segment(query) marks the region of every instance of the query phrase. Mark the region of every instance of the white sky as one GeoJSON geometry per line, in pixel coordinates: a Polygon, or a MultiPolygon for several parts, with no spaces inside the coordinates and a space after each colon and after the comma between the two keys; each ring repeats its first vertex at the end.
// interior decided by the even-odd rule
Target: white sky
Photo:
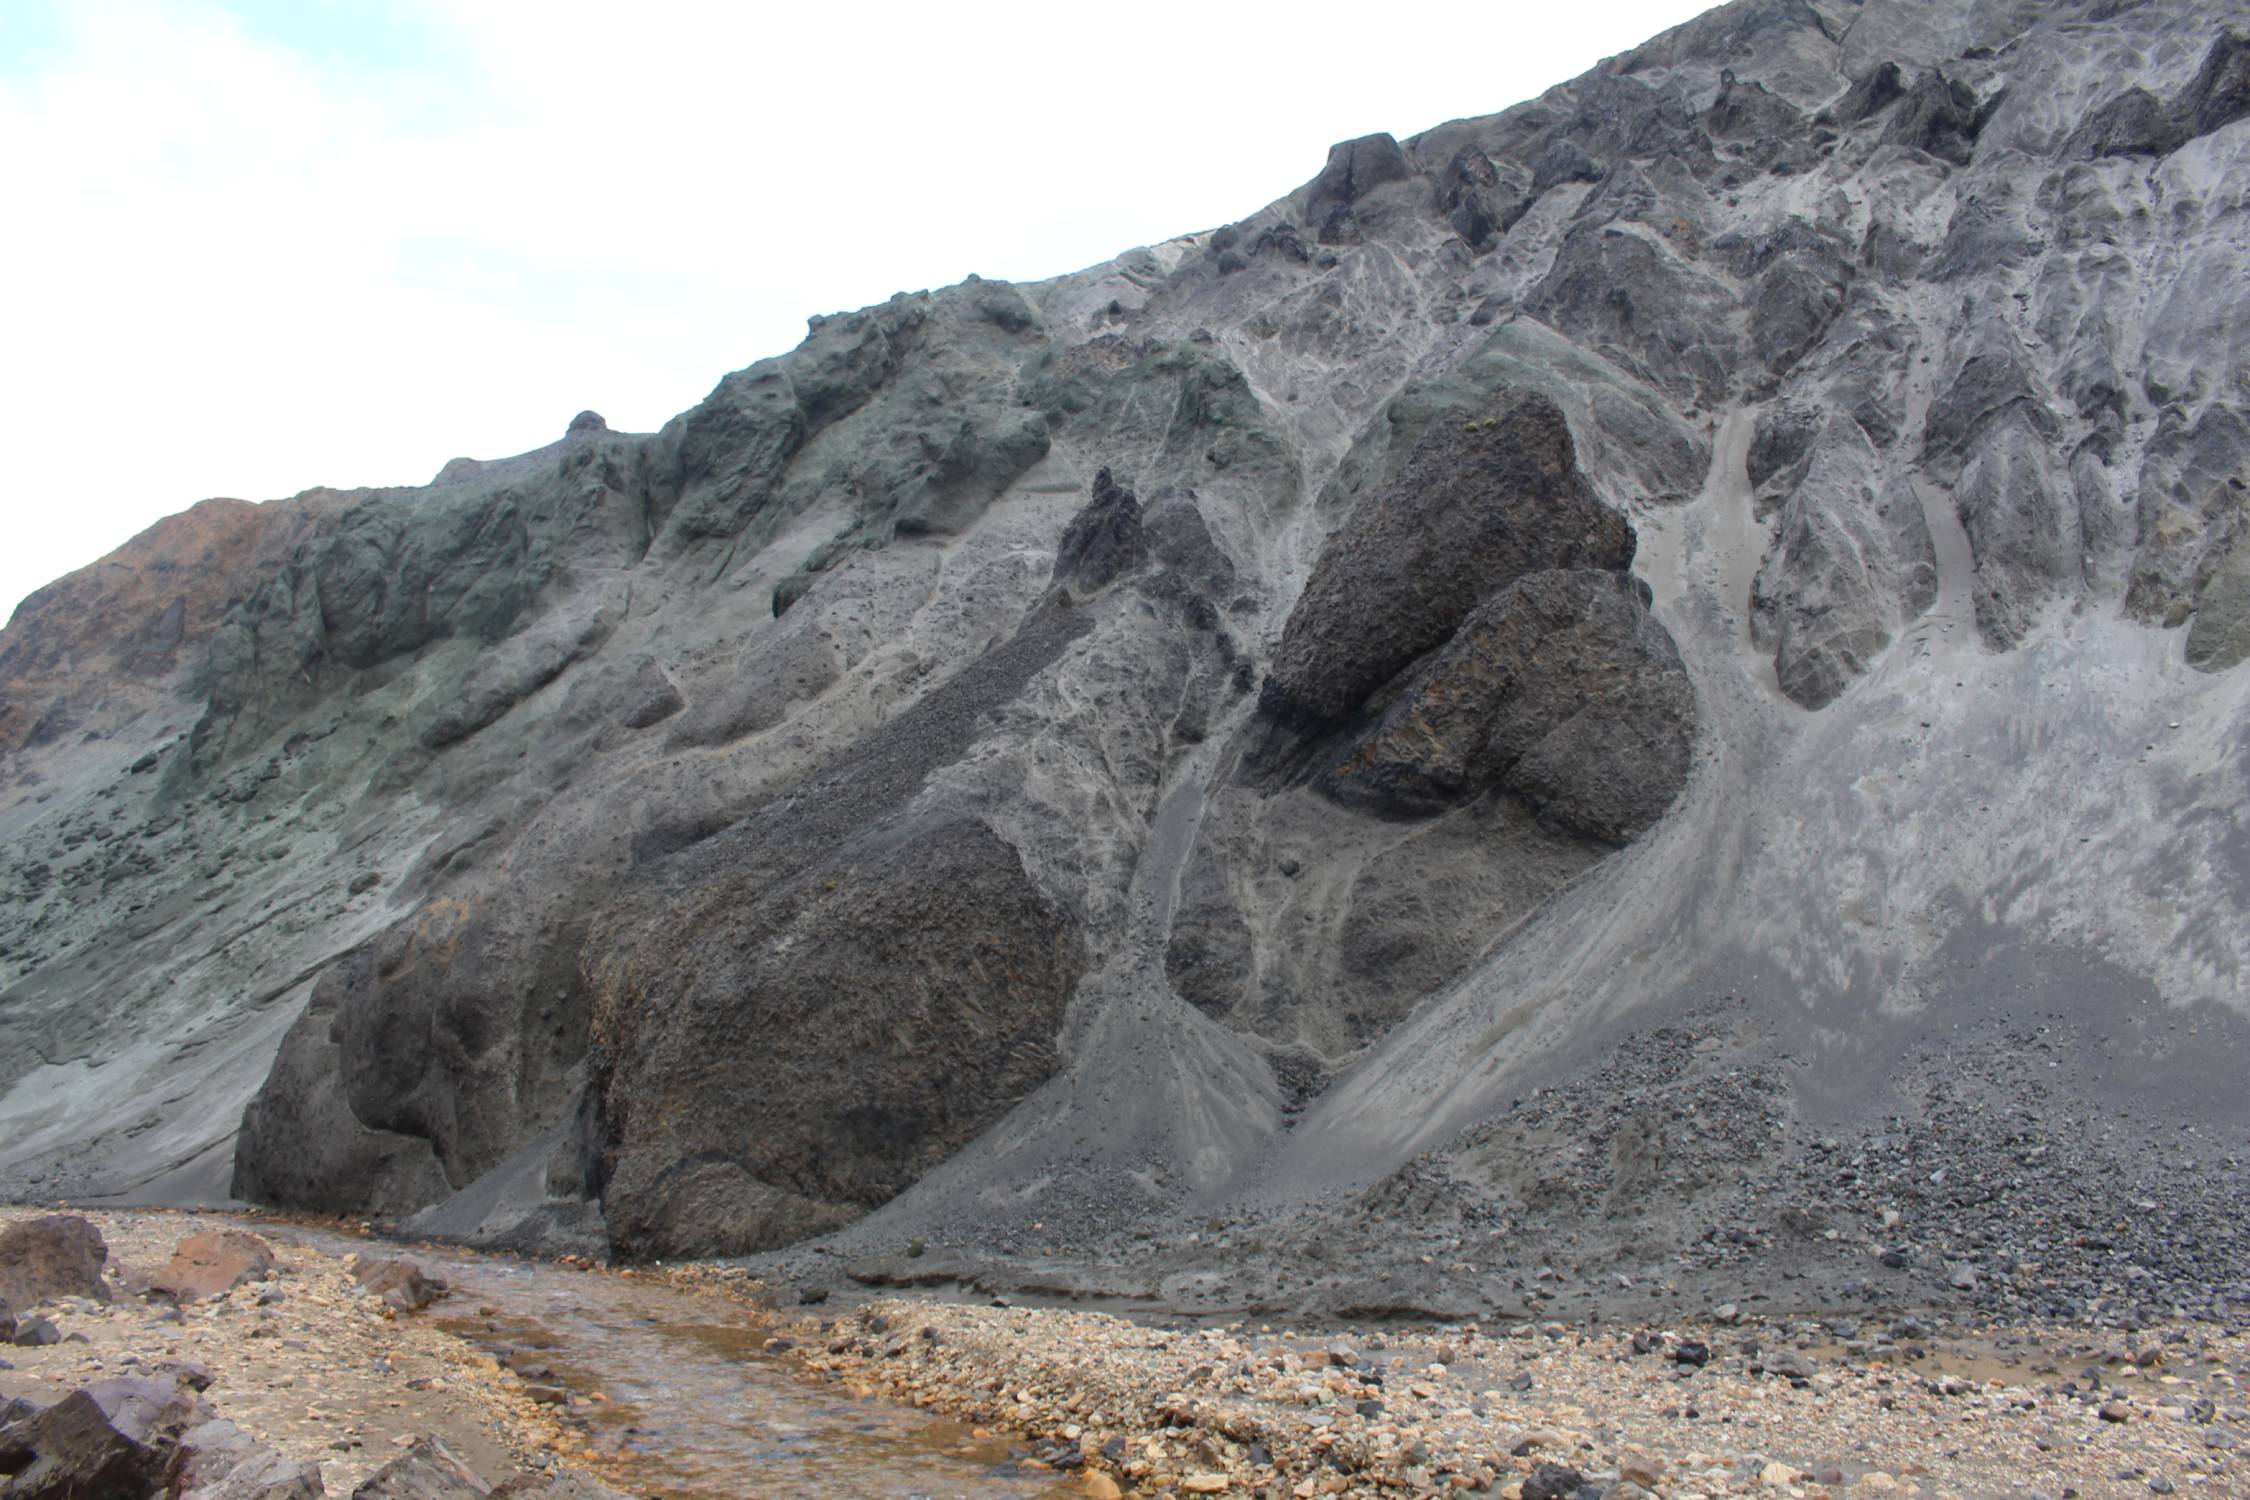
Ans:
{"type": "Polygon", "coordinates": [[[208,494],[270,499],[311,486],[425,482],[451,456],[501,457],[549,442],[586,406],[622,429],[649,430],[701,398],[722,374],[797,343],[805,318],[979,275],[1034,280],[1245,215],[1312,177],[1332,141],[1383,129],[1399,135],[1510,105],[1705,8],[1696,0],[1585,0],[1562,10],[1508,3],[1253,7],[1225,4],[713,5],[441,0],[0,0],[0,411],[13,435],[0,559],[0,608],[208,494]]]}

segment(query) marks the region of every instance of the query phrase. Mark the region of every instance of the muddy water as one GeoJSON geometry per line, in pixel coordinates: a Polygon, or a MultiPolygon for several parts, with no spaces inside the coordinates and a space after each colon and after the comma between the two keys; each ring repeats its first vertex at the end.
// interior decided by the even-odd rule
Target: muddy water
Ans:
{"type": "MultiPolygon", "coordinates": [[[[533,1381],[607,1399],[571,1409],[604,1459],[604,1478],[634,1494],[704,1500],[823,1495],[889,1500],[1007,1497],[1054,1500],[1085,1493],[1073,1480],[1015,1467],[1019,1450],[928,1414],[807,1382],[784,1357],[763,1352],[771,1332],[752,1312],[718,1295],[528,1261],[417,1249],[411,1257],[448,1280],[454,1290],[424,1316],[491,1353],[533,1381]]],[[[390,1253],[380,1245],[295,1230],[285,1235],[337,1255],[390,1253]]]]}

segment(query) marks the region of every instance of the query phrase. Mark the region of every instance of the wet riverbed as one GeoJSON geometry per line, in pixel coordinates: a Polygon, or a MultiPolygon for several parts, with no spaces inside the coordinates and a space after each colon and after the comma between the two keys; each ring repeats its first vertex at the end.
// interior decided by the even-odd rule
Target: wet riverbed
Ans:
{"type": "Polygon", "coordinates": [[[841,1388],[807,1382],[786,1358],[763,1350],[772,1332],[752,1311],[719,1295],[544,1263],[445,1251],[397,1251],[380,1244],[295,1229],[269,1232],[337,1255],[406,1253],[452,1284],[452,1295],[421,1315],[494,1354],[533,1382],[606,1399],[568,1409],[604,1458],[604,1477],[635,1494],[697,1500],[824,1495],[890,1500],[1008,1497],[1054,1500],[1084,1492],[1064,1475],[1017,1469],[1010,1444],[907,1407],[851,1396],[841,1388]]]}

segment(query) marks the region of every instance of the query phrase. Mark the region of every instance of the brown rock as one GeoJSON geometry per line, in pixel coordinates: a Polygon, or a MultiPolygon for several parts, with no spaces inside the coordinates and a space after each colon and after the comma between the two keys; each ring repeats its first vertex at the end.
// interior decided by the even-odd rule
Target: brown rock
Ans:
{"type": "Polygon", "coordinates": [[[0,753],[13,752],[68,723],[89,731],[107,730],[160,699],[161,680],[182,663],[197,661],[243,579],[277,566],[283,554],[341,507],[342,495],[311,493],[262,506],[237,499],[210,499],[158,522],[106,557],[41,588],[23,600],[0,633],[0,753]]]}
{"type": "Polygon", "coordinates": [[[112,1293],[103,1276],[108,1246],[91,1222],[75,1215],[51,1215],[16,1224],[0,1231],[0,1301],[20,1309],[53,1297],[74,1296],[108,1301],[112,1293]]]}
{"type": "Polygon", "coordinates": [[[1662,1481],[1664,1470],[1662,1461],[1651,1456],[1630,1453],[1619,1460],[1618,1471],[1622,1479],[1646,1489],[1655,1489],[1662,1481]]]}
{"type": "Polygon", "coordinates": [[[170,1262],[151,1279],[150,1286],[183,1304],[217,1296],[276,1267],[278,1262],[270,1246],[255,1234],[243,1230],[228,1229],[191,1234],[180,1239],[170,1262]]]}
{"type": "Polygon", "coordinates": [[[387,1259],[359,1262],[353,1269],[354,1279],[399,1312],[418,1311],[447,1294],[448,1286],[443,1279],[427,1275],[420,1266],[404,1260],[387,1259]]]}

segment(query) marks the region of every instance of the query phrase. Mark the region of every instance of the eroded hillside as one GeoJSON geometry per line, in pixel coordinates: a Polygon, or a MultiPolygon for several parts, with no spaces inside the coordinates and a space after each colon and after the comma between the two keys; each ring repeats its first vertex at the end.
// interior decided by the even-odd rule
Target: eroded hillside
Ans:
{"type": "Polygon", "coordinates": [[[657,434],[614,433],[589,412],[538,453],[448,466],[429,487],[200,505],[28,600],[1,637],[0,1189],[37,1198],[258,1202],[372,1214],[471,1239],[648,1256],[783,1251],[816,1236],[871,1280],[970,1276],[1207,1305],[1518,1311],[1550,1299],[1541,1261],[1651,1289],[1665,1277],[1807,1278],[1806,1294],[2201,1304],[2241,1281],[2250,837],[2243,828],[2250,690],[2250,39],[2218,4],[1738,0],[1501,115],[1340,144],[1311,183],[1243,220],[1032,286],[974,281],[814,322],[800,348],[737,372],[657,434]]]}

